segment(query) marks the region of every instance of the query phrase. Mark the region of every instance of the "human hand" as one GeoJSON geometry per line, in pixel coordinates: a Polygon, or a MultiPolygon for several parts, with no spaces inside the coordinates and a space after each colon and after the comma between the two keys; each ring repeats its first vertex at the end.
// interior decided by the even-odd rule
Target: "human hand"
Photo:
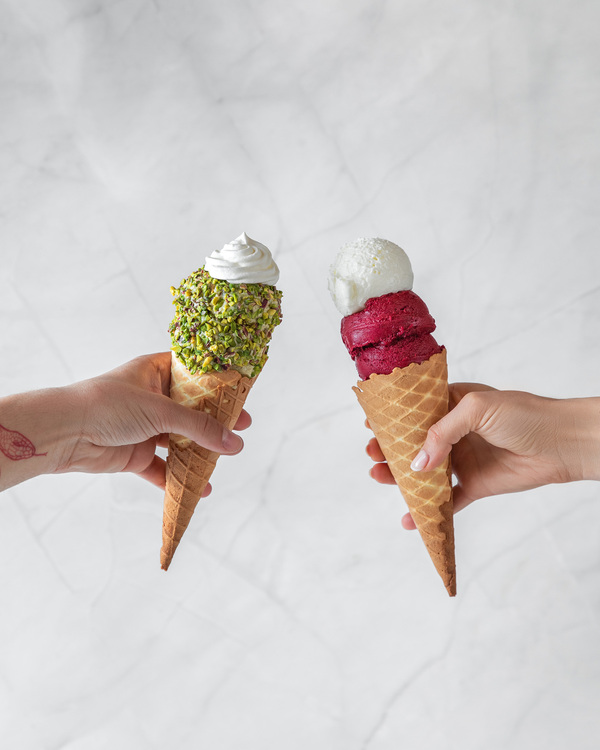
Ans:
{"type": "MultiPolygon", "coordinates": [[[[157,446],[168,447],[169,432],[180,434],[209,449],[219,453],[236,454],[243,448],[243,441],[208,414],[179,405],[169,398],[171,356],[169,352],[139,357],[108,373],[72,386],[73,398],[80,403],[81,431],[55,471],[114,472],[132,472],[162,488],[165,486],[165,461],[155,453],[157,446]]],[[[251,424],[251,418],[247,412],[243,411],[234,429],[243,430],[251,424]]],[[[209,484],[204,495],[210,492],[209,484]]]]}
{"type": "MultiPolygon", "coordinates": [[[[0,399],[0,426],[4,425],[4,434],[14,439],[22,448],[20,455],[5,449],[0,456],[0,490],[42,473],[85,472],[95,473],[114,472],[132,472],[164,489],[165,484],[165,461],[155,453],[157,446],[167,447],[170,432],[180,434],[213,451],[223,454],[236,454],[243,448],[243,440],[206,413],[188,408],[176,403],[169,398],[171,356],[168,352],[139,357],[103,375],[68,386],[10,396],[0,399]]],[[[242,430],[249,426],[252,418],[243,410],[234,429],[242,430]]],[[[210,483],[203,494],[210,494],[210,483]]]]}
{"type": "MultiPolygon", "coordinates": [[[[523,392],[499,391],[481,384],[460,383],[449,386],[450,412],[430,429],[422,449],[413,461],[413,470],[427,471],[438,467],[452,450],[452,468],[457,480],[453,495],[455,513],[481,497],[526,490],[550,483],[567,482],[579,479],[600,479],[600,399],[550,399],[523,392]]],[[[396,484],[376,439],[372,438],[367,445],[367,453],[377,463],[371,470],[371,476],[380,483],[396,484]]],[[[408,513],[403,519],[404,528],[417,528],[408,513]]]]}

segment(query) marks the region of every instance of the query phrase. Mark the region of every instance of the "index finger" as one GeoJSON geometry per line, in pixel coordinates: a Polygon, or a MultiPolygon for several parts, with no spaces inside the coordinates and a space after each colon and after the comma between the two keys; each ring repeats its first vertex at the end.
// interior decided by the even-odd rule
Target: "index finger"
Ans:
{"type": "Polygon", "coordinates": [[[250,415],[246,410],[242,410],[238,419],[236,423],[232,429],[239,430],[243,430],[248,428],[252,423],[252,419],[250,415]]]}
{"type": "Polygon", "coordinates": [[[471,392],[478,391],[495,391],[496,389],[490,386],[480,383],[458,382],[449,384],[449,400],[450,408],[454,408],[464,396],[471,392]]]}
{"type": "Polygon", "coordinates": [[[382,462],[386,461],[385,457],[376,438],[371,438],[367,444],[366,451],[369,456],[373,461],[378,462],[382,462]]]}

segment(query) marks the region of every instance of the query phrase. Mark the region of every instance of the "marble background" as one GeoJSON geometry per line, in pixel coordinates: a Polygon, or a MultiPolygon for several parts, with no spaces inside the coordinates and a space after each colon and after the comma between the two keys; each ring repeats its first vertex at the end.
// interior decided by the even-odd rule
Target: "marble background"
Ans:
{"type": "Polygon", "coordinates": [[[339,317],[325,287],[328,267],[339,245],[358,236],[383,236],[404,246],[413,261],[416,291],[427,300],[449,352],[451,380],[472,380],[559,397],[598,395],[600,299],[599,5],[591,0],[427,0],[230,0],[0,0],[0,393],[8,393],[90,377],[142,353],[169,348],[170,287],[202,263],[206,254],[244,231],[270,247],[281,269],[285,319],[273,338],[270,360],[247,404],[254,418],[242,455],[221,460],[213,477],[214,492],[199,508],[168,574],[159,569],[162,493],[131,475],[42,477],[3,493],[0,504],[0,736],[9,750],[247,750],[463,750],[597,748],[600,741],[600,508],[597,484],[580,483],[480,501],[456,517],[459,596],[449,600],[417,534],[401,530],[404,503],[396,490],[370,481],[362,413],[351,390],[355,371],[338,337],[339,317]]]}

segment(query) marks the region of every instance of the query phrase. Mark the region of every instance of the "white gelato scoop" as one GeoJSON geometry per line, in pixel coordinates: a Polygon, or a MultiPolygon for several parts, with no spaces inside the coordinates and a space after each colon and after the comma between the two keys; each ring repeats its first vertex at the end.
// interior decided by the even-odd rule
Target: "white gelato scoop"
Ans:
{"type": "Polygon", "coordinates": [[[363,309],[368,299],[390,293],[412,289],[413,281],[413,273],[410,261],[404,250],[392,242],[377,238],[360,238],[343,245],[330,268],[328,286],[335,305],[343,317],[363,309]]]}

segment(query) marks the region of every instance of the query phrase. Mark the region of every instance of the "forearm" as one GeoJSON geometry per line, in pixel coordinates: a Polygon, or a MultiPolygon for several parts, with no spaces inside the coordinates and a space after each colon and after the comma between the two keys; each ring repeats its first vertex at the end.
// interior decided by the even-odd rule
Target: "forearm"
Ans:
{"type": "Polygon", "coordinates": [[[77,418],[73,391],[69,387],[48,389],[21,394],[11,395],[0,399],[0,491],[39,475],[57,471],[66,460],[74,442],[74,434],[78,431],[77,418]]]}
{"type": "Polygon", "coordinates": [[[555,402],[559,408],[560,432],[562,438],[560,444],[560,454],[569,472],[569,479],[573,481],[578,480],[600,480],[600,396],[589,398],[569,399],[555,402]]]}

